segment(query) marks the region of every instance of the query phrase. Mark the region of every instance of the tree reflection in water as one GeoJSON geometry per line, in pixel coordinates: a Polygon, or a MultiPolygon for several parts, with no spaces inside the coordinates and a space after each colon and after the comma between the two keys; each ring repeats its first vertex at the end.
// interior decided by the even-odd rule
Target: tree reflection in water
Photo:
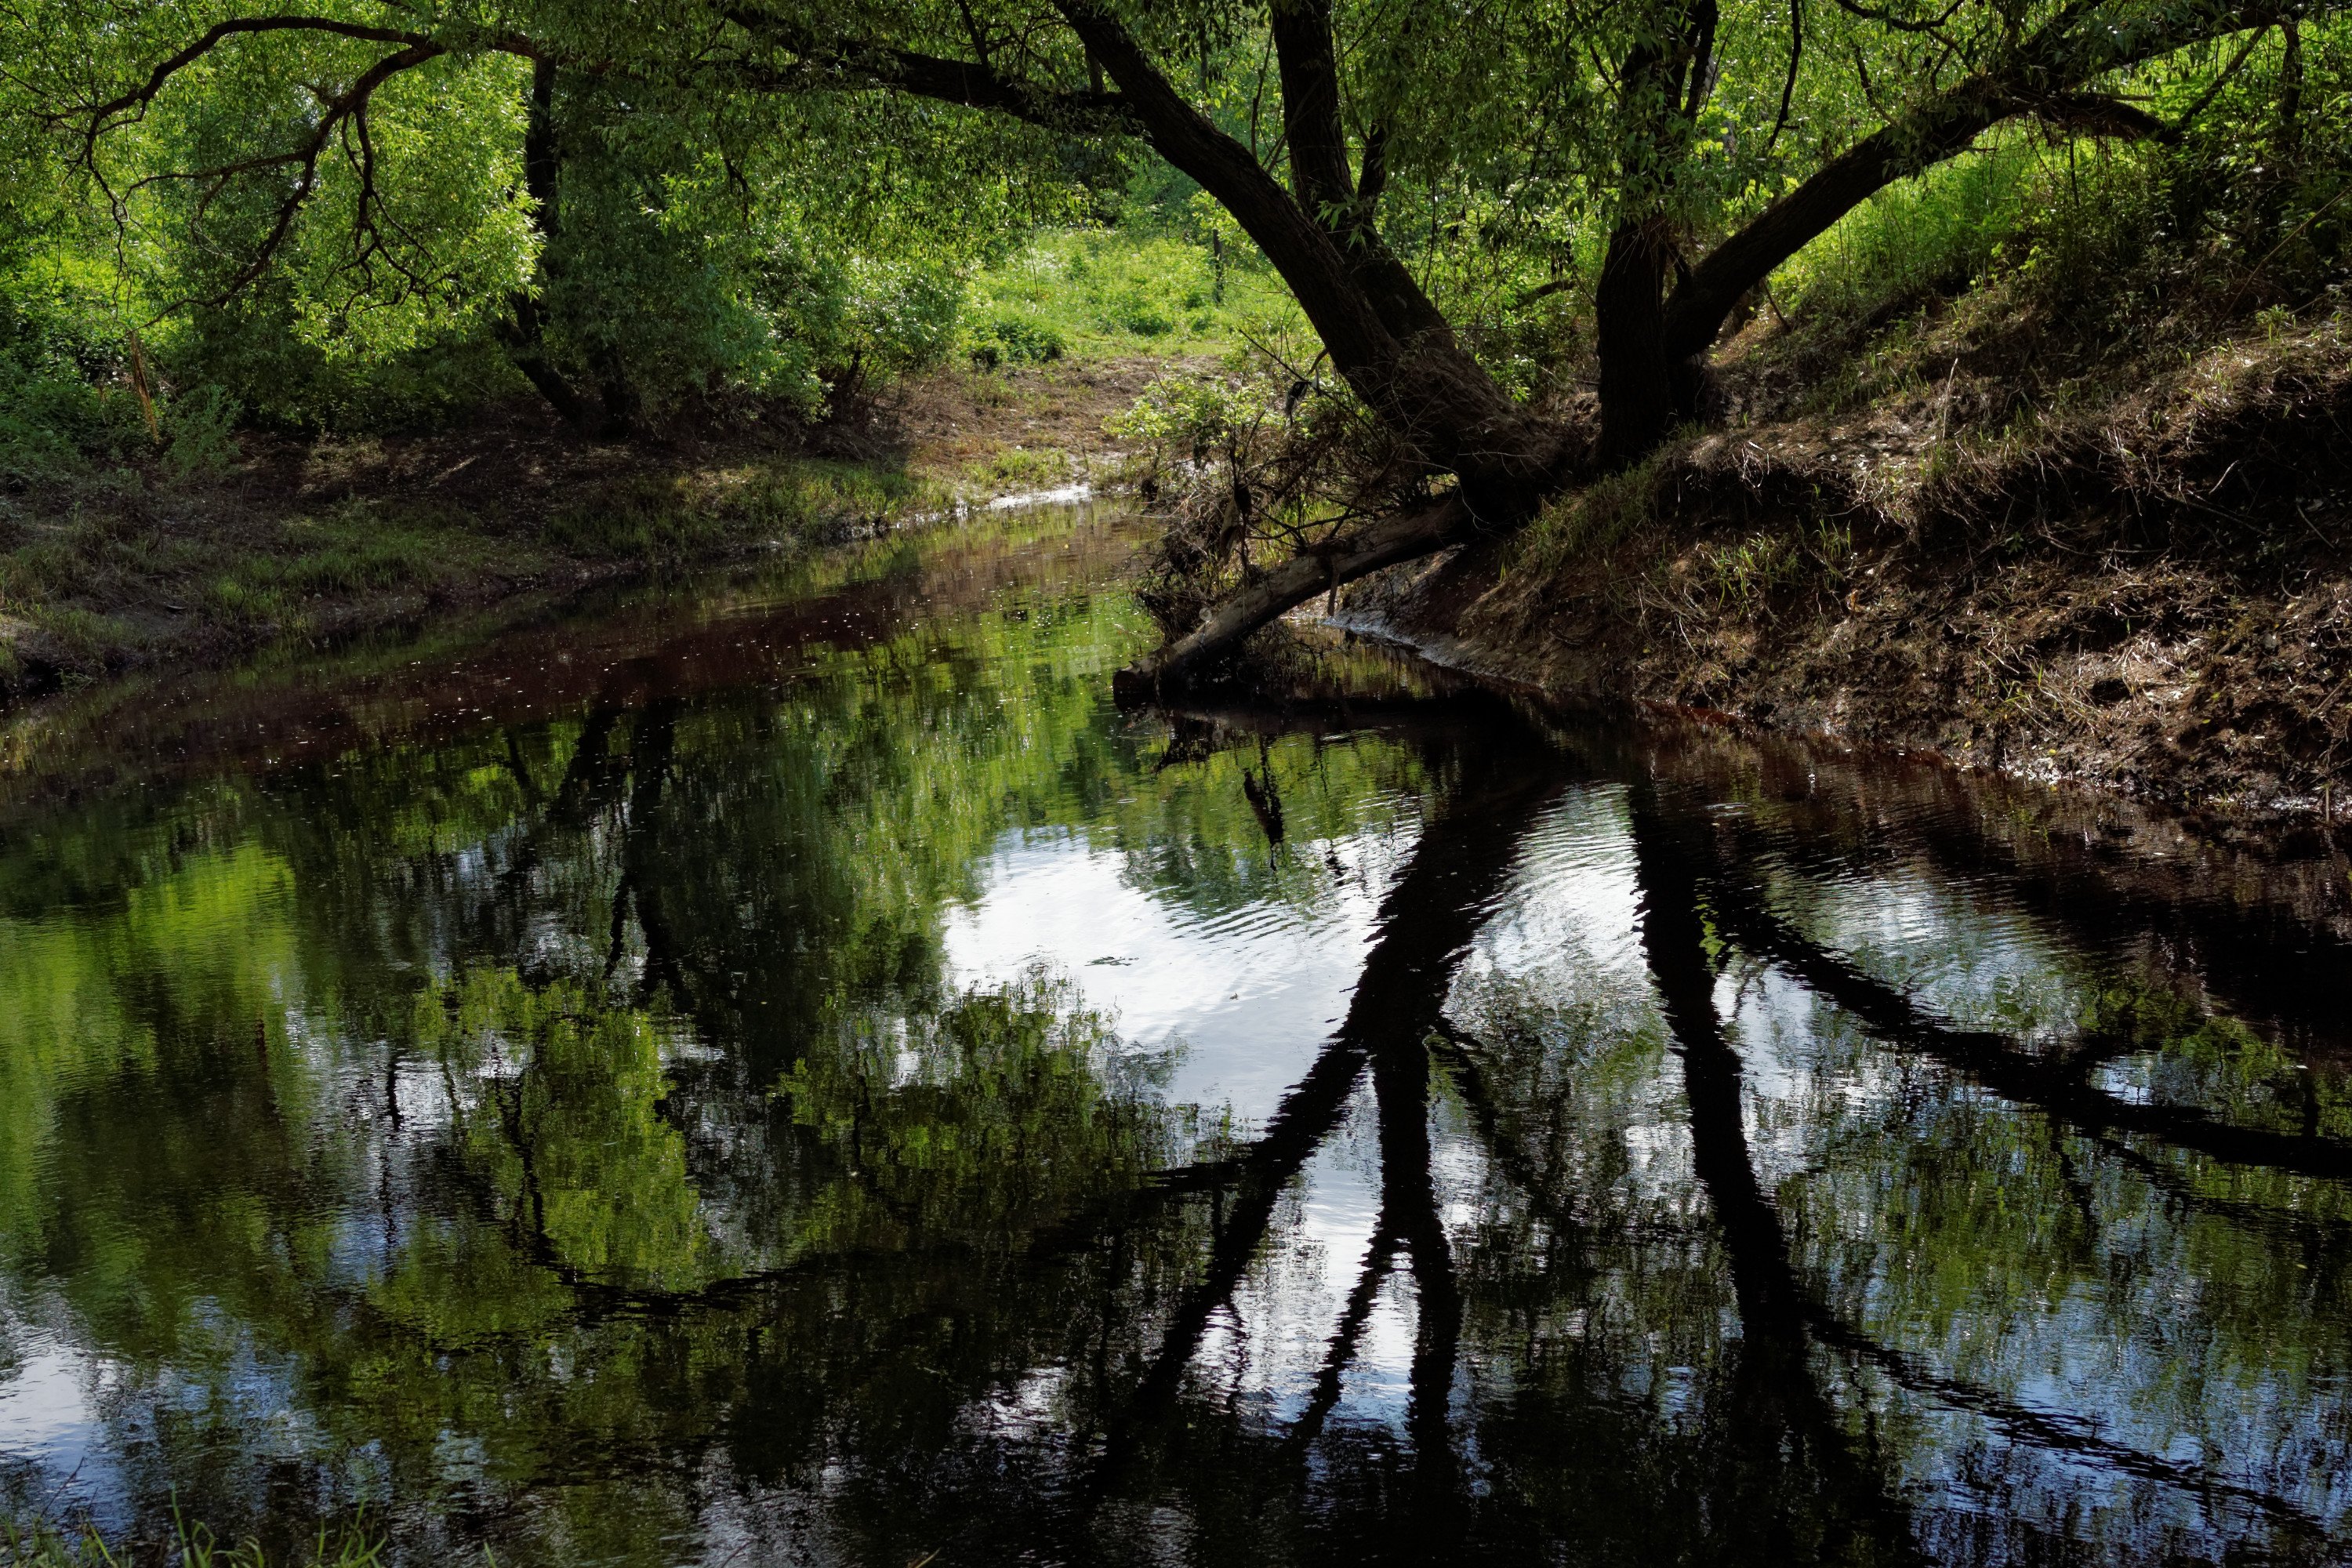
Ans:
{"type": "Polygon", "coordinates": [[[0,1452],[19,1504],[72,1496],[134,1526],[168,1500],[285,1550],[321,1514],[373,1504],[415,1558],[488,1544],[505,1560],[821,1562],[1998,1562],[2332,1558],[2352,1514],[2346,1345],[2352,1101],[2331,1058],[2211,1004],[2242,972],[2181,959],[2156,905],[2076,942],[2083,888],[2037,903],[2016,856],[1969,874],[1943,811],[1791,802],[1760,766],[1619,729],[1546,732],[1509,708],[1382,667],[1333,695],[1122,719],[1103,683],[1141,631],[1122,597],[1057,589],[910,614],[922,596],[889,577],[701,628],[663,629],[497,721],[396,733],[325,759],[52,802],[0,842],[0,1452]],[[1328,1035],[1302,1038],[1270,992],[1180,998],[1181,1029],[1131,1027],[1089,950],[977,973],[951,952],[950,925],[1019,921],[997,898],[1022,865],[1149,911],[1139,964],[1246,965],[1278,931],[1328,1035]],[[1300,974],[1363,939],[1353,974],[1300,974]],[[1287,1062],[1278,1094],[1230,1087],[1287,1062]]]}

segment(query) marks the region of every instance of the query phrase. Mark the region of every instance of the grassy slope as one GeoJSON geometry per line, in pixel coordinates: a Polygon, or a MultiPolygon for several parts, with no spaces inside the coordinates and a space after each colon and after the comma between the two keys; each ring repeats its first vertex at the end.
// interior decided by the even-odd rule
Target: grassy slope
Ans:
{"type": "Polygon", "coordinates": [[[1370,588],[1362,600],[1472,661],[1576,700],[1654,701],[1904,747],[2044,779],[2074,778],[2195,807],[2290,807],[2342,793],[2352,745],[2352,325],[2340,314],[2270,318],[2197,342],[2069,357],[2065,331],[1999,284],[1927,306],[1858,338],[1753,322],[1724,354],[1733,427],[1689,437],[1545,517],[1525,538],[1370,588]]]}

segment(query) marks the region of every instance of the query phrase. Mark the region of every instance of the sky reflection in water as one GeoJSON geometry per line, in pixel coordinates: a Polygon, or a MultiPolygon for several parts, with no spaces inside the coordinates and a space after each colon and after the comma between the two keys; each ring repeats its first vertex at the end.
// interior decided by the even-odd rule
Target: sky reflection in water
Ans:
{"type": "Polygon", "coordinates": [[[2352,1518],[2347,1387],[2352,1121],[2326,903],[2184,897],[1958,781],[1681,730],[1559,729],[1369,652],[1288,698],[1123,717],[1107,676],[1149,633],[1109,576],[1124,533],[1114,519],[1042,519],[1012,543],[895,543],[436,651],[369,652],[51,719],[0,802],[0,1478],[14,1503],[150,1531],[167,1504],[283,1546],[364,1503],[408,1560],[488,1544],[507,1562],[996,1562],[2339,1561],[2352,1518]]]}

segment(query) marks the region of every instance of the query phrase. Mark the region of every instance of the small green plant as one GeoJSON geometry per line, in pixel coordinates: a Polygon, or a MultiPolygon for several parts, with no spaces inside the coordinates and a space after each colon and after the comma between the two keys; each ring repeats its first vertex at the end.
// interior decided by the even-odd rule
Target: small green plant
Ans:
{"type": "Polygon", "coordinates": [[[286,602],[277,590],[250,583],[233,575],[226,575],[213,581],[205,590],[204,602],[215,620],[247,633],[281,626],[286,613],[286,602]]]}
{"type": "Polygon", "coordinates": [[[1059,451],[1016,446],[1001,449],[990,460],[987,469],[989,478],[997,482],[1041,487],[1061,479],[1069,471],[1069,458],[1059,451]]]}
{"type": "Polygon", "coordinates": [[[1171,460],[1199,460],[1212,452],[1228,448],[1267,416],[1266,389],[1250,383],[1181,374],[1152,381],[1129,408],[1106,420],[1106,428],[1113,436],[1134,442],[1171,460]]]}
{"type": "MultiPolygon", "coordinates": [[[[1175,330],[1179,310],[1171,309],[1170,300],[1141,286],[1130,284],[1107,300],[1107,316],[1118,328],[1139,337],[1157,339],[1175,330]]],[[[1186,292],[1181,310],[1189,310],[1198,305],[1198,292],[1186,292]]]]}
{"type": "Polygon", "coordinates": [[[1051,322],[1032,312],[1009,307],[998,307],[980,316],[967,328],[965,355],[981,369],[993,370],[1007,364],[1043,363],[1062,359],[1066,347],[1062,334],[1051,322]]]}
{"type": "Polygon", "coordinates": [[[234,468],[240,455],[234,432],[242,406],[219,385],[207,384],[169,403],[162,421],[164,463],[181,479],[225,474],[234,468]]]}
{"type": "Polygon", "coordinates": [[[1759,532],[1732,544],[1704,546],[1698,557],[1703,578],[1719,605],[1747,615],[1765,606],[1774,594],[1795,584],[1802,575],[1803,557],[1792,541],[1784,536],[1759,532]]]}
{"type": "MultiPolygon", "coordinates": [[[[223,1544],[206,1525],[189,1522],[174,1506],[169,1540],[149,1555],[127,1542],[109,1542],[92,1521],[70,1528],[48,1520],[0,1519],[0,1568],[142,1568],[150,1562],[165,1568],[273,1568],[261,1544],[254,1540],[223,1544]]],[[[383,1568],[385,1539],[367,1531],[363,1515],[342,1526],[320,1525],[306,1553],[286,1564],[283,1568],[383,1568]]]]}

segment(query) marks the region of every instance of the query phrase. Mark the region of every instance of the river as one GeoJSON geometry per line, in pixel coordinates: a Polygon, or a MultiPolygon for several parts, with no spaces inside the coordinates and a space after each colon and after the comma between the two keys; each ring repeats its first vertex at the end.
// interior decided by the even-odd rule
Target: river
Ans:
{"type": "Polygon", "coordinates": [[[2352,1532],[2352,1022],[2341,867],[2264,868],[2101,802],[1705,725],[1548,716],[1373,647],[1338,647],[1280,695],[1123,714],[1108,679],[1152,634],[1118,580],[1136,524],[1079,509],[675,585],[434,643],[347,649],[86,700],[17,723],[0,784],[0,1506],[152,1542],[173,1509],[299,1563],[320,1521],[362,1518],[394,1561],[624,1564],[2344,1562],[2352,1532]]]}

